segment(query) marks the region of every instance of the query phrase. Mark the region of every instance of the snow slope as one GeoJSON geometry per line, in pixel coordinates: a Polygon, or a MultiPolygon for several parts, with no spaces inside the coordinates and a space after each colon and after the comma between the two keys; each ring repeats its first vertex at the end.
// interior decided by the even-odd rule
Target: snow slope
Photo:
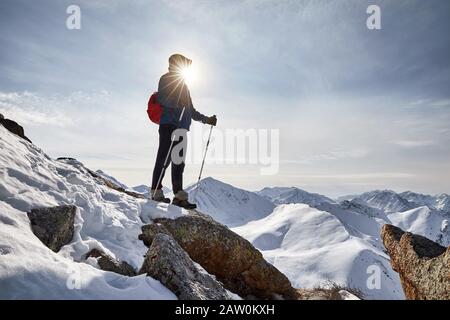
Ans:
{"type": "Polygon", "coordinates": [[[143,221],[149,221],[150,217],[165,216],[173,217],[187,213],[181,209],[131,197],[107,187],[91,176],[80,162],[68,160],[60,161],[52,160],[36,146],[21,139],[0,126],[0,289],[0,299],[22,298],[36,299],[176,299],[175,295],[154,279],[144,276],[130,278],[102,271],[83,261],[82,257],[92,248],[99,248],[119,259],[127,261],[135,268],[140,268],[147,249],[138,238],[143,221]],[[38,240],[30,230],[27,211],[36,207],[60,205],[71,204],[79,207],[76,219],[76,233],[72,242],[61,249],[59,253],[54,253],[38,240]],[[70,289],[70,283],[81,284],[80,289],[70,289]]]}
{"type": "Polygon", "coordinates": [[[272,202],[276,205],[294,203],[302,203],[307,204],[314,207],[315,206],[324,203],[333,203],[335,202],[331,199],[322,195],[314,193],[310,193],[295,187],[267,187],[256,193],[266,198],[272,202]]]}
{"type": "Polygon", "coordinates": [[[390,267],[389,258],[381,249],[374,246],[375,239],[370,237],[364,238],[361,234],[357,234],[341,220],[331,213],[315,209],[303,204],[279,205],[270,216],[233,229],[232,230],[245,237],[263,252],[265,258],[286,274],[295,287],[314,287],[329,280],[362,290],[366,299],[402,299],[403,295],[398,276],[390,267]],[[381,276],[381,289],[367,289],[366,282],[368,277],[367,270],[372,265],[379,267],[381,276]]]}
{"type": "Polygon", "coordinates": [[[449,226],[450,218],[450,213],[446,213],[423,206],[424,207],[415,208],[408,211],[389,214],[388,217],[391,223],[403,229],[413,233],[419,234],[439,243],[444,246],[450,246],[450,230],[449,226]]]}
{"type": "Polygon", "coordinates": [[[201,180],[199,189],[196,193],[196,186],[193,185],[185,189],[189,192],[189,199],[197,204],[200,211],[204,212],[210,215],[216,220],[231,227],[242,225],[250,221],[265,217],[273,211],[275,205],[268,200],[252,192],[237,188],[209,177],[201,180]]]}

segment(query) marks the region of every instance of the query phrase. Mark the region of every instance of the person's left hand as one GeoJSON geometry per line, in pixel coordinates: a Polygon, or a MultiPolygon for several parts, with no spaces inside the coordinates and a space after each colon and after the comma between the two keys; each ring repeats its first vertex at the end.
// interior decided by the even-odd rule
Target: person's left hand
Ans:
{"type": "Polygon", "coordinates": [[[217,118],[216,115],[214,115],[212,116],[207,118],[205,122],[207,124],[214,126],[216,126],[217,122],[217,118]]]}

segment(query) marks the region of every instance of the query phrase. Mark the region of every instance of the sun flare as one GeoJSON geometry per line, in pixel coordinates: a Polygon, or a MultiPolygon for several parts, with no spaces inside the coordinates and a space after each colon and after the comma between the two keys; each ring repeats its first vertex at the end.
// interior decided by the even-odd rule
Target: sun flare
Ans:
{"type": "Polygon", "coordinates": [[[180,71],[180,73],[183,79],[186,83],[187,85],[191,85],[195,82],[197,74],[196,73],[195,68],[194,68],[191,66],[185,66],[187,67],[183,67],[180,71]]]}

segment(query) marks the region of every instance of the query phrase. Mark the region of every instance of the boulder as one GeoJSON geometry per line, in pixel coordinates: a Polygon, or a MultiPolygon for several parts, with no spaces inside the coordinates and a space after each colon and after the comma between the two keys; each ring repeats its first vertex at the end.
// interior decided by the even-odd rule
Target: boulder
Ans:
{"type": "Polygon", "coordinates": [[[381,232],[381,236],[384,244],[391,259],[391,265],[394,270],[399,273],[402,285],[406,298],[412,300],[450,300],[450,247],[446,248],[422,236],[406,232],[397,227],[390,225],[384,225],[381,232]]]}
{"type": "Polygon", "coordinates": [[[9,131],[30,142],[32,141],[25,136],[23,127],[21,126],[16,122],[12,120],[4,118],[3,115],[0,118],[0,124],[2,125],[9,131]]]}
{"type": "Polygon", "coordinates": [[[145,246],[150,247],[152,243],[154,237],[158,234],[166,234],[172,236],[171,234],[162,224],[158,223],[152,223],[154,224],[145,225],[141,227],[142,232],[143,233],[138,236],[139,240],[143,241],[145,246]]]}
{"type": "Polygon", "coordinates": [[[72,205],[66,205],[62,206],[50,207],[33,209],[27,213],[30,220],[32,231],[43,243],[53,251],[58,252],[61,248],[63,246],[72,240],[74,232],[74,221],[77,208],[72,205]]]}
{"type": "Polygon", "coordinates": [[[86,254],[86,258],[93,257],[97,259],[98,266],[103,270],[112,272],[126,276],[130,276],[131,277],[137,274],[133,267],[124,261],[120,261],[103,252],[103,251],[97,249],[92,250],[86,254]]]}
{"type": "MultiPolygon", "coordinates": [[[[153,220],[165,228],[163,232],[168,231],[193,260],[198,263],[209,273],[214,275],[228,289],[244,298],[255,298],[270,299],[282,297],[286,299],[296,299],[297,295],[286,276],[273,266],[264,260],[262,255],[252,244],[223,225],[214,221],[211,217],[192,210],[191,214],[174,219],[161,218],[153,220]]],[[[151,239],[154,235],[156,227],[144,227],[141,237],[145,244],[151,243],[151,239]]]]}
{"type": "Polygon", "coordinates": [[[139,274],[146,274],[158,280],[176,295],[180,300],[219,300],[230,299],[226,291],[221,284],[206,273],[201,273],[187,254],[170,235],[160,233],[155,235],[150,246],[139,274]]]}

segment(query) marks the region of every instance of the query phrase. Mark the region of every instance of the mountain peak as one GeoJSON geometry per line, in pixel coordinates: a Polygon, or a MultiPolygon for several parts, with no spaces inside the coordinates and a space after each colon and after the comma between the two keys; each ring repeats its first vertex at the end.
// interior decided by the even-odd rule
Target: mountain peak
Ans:
{"type": "Polygon", "coordinates": [[[315,206],[319,205],[323,203],[336,203],[332,199],[320,194],[308,192],[296,187],[276,187],[270,188],[268,187],[256,192],[260,195],[271,201],[276,205],[294,203],[303,203],[311,206],[315,206]]]}

